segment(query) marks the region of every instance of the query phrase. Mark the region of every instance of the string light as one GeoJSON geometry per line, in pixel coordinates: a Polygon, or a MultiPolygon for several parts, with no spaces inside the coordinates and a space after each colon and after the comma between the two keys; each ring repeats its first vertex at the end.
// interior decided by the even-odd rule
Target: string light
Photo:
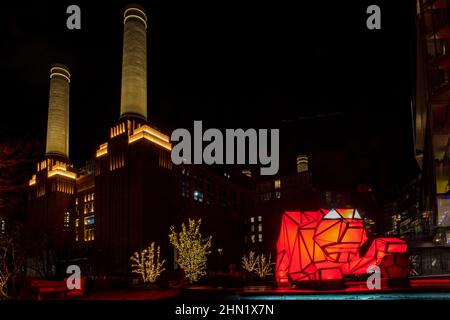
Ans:
{"type": "Polygon", "coordinates": [[[153,241],[148,248],[143,250],[140,252],[136,252],[129,258],[132,263],[132,272],[140,275],[144,283],[154,283],[158,277],[165,269],[163,266],[166,260],[160,261],[160,246],[158,246],[156,252],[156,257],[155,254],[155,244],[153,241]]]}
{"type": "Polygon", "coordinates": [[[187,279],[192,283],[198,281],[202,276],[206,275],[206,268],[207,256],[210,252],[212,237],[202,238],[200,231],[201,219],[197,220],[189,219],[188,228],[183,222],[181,232],[177,233],[175,230],[174,226],[171,227],[169,237],[170,243],[173,245],[177,252],[177,256],[176,261],[184,271],[187,279]]]}

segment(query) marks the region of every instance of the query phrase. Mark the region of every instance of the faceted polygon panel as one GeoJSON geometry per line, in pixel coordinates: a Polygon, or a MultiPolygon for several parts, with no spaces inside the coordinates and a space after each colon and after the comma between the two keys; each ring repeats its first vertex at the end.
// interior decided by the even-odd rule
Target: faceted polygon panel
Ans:
{"type": "Polygon", "coordinates": [[[383,278],[396,278],[407,277],[409,273],[409,261],[406,255],[407,245],[405,241],[395,238],[379,238],[374,240],[364,255],[360,254],[361,246],[367,241],[368,237],[359,212],[355,209],[337,209],[327,210],[323,209],[316,212],[287,212],[283,214],[280,233],[277,244],[278,255],[277,259],[276,274],[278,282],[290,282],[332,280],[340,280],[345,275],[360,275],[367,274],[367,269],[375,265],[380,267],[383,278]]]}

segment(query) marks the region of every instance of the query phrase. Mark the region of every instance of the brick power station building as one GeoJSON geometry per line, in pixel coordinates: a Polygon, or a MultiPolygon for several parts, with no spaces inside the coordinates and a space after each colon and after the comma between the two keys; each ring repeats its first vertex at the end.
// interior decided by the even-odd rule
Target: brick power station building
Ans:
{"type": "Polygon", "coordinates": [[[275,255],[275,238],[285,201],[289,202],[289,208],[306,209],[294,205],[302,199],[310,199],[316,208],[307,157],[300,156],[292,164],[293,172],[290,176],[274,177],[259,181],[249,168],[189,165],[173,166],[170,156],[172,146],[168,135],[150,125],[147,119],[147,16],[142,8],[132,5],[125,8],[124,21],[120,118],[110,127],[108,136],[97,148],[94,158],[86,167],[78,168],[71,162],[69,154],[69,93],[71,78],[69,68],[63,65],[55,65],[51,67],[46,153],[36,166],[36,171],[29,183],[28,219],[33,242],[37,248],[36,257],[44,258],[45,262],[33,260],[28,265],[50,264],[47,269],[64,271],[68,264],[79,264],[84,275],[125,278],[130,275],[130,255],[154,242],[161,247],[162,258],[166,260],[167,269],[174,267],[174,252],[169,244],[168,233],[171,225],[178,226],[189,218],[202,218],[202,234],[213,236],[213,249],[208,259],[208,268],[225,270],[230,263],[238,264],[243,253],[253,250],[275,255]]]}
{"type": "Polygon", "coordinates": [[[133,252],[144,248],[154,241],[161,246],[161,251],[170,268],[173,261],[173,250],[169,247],[168,234],[171,225],[178,225],[189,217],[203,219],[202,229],[214,236],[214,250],[211,254],[210,264],[219,268],[223,261],[238,261],[242,250],[239,242],[243,240],[245,229],[241,227],[245,210],[253,205],[254,191],[247,176],[224,171],[219,168],[211,169],[195,166],[174,166],[170,158],[171,144],[168,135],[149,125],[147,118],[147,17],[144,10],[137,6],[128,6],[124,13],[123,55],[120,118],[110,129],[104,143],[98,146],[94,161],[84,168],[76,168],[69,158],[69,95],[71,78],[70,69],[63,65],[53,65],[50,71],[50,84],[46,154],[36,166],[36,171],[29,183],[29,195],[28,218],[33,241],[40,250],[50,251],[55,260],[45,262],[64,267],[70,262],[76,262],[81,265],[84,272],[106,276],[127,276],[130,271],[129,258],[133,252]]]}

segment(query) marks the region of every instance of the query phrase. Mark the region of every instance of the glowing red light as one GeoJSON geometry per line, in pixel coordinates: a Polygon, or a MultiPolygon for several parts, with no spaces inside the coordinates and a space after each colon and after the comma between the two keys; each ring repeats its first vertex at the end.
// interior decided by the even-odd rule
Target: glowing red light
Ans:
{"type": "Polygon", "coordinates": [[[361,246],[367,241],[368,237],[361,217],[356,209],[337,209],[327,210],[323,209],[315,212],[284,212],[282,219],[281,229],[277,244],[277,255],[276,276],[279,283],[304,281],[325,280],[340,280],[345,275],[359,275],[366,274],[369,266],[375,265],[380,267],[383,278],[397,278],[409,276],[409,262],[406,253],[407,245],[405,241],[395,238],[379,238],[374,240],[364,255],[360,255],[361,246]]]}

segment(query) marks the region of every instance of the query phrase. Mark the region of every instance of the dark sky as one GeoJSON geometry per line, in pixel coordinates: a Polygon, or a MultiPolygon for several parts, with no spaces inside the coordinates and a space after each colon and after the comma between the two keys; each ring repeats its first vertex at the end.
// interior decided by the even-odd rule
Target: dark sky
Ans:
{"type": "MultiPolygon", "coordinates": [[[[198,2],[137,1],[145,8],[150,19],[148,32],[149,100],[148,112],[150,121],[168,133],[176,127],[192,127],[192,120],[203,120],[205,127],[234,128],[264,127],[281,128],[282,162],[295,166],[294,154],[302,153],[312,154],[312,164],[322,181],[346,179],[349,184],[369,182],[383,189],[404,182],[416,172],[413,155],[411,116],[411,67],[414,57],[413,8],[408,1],[295,1],[296,5],[281,4],[277,1],[248,3],[223,1],[198,2]],[[382,30],[372,31],[365,29],[366,9],[369,4],[378,4],[382,10],[382,30]]],[[[2,116],[0,120],[0,136],[24,136],[45,140],[48,101],[49,69],[52,63],[64,63],[71,69],[70,153],[73,160],[80,164],[93,155],[96,145],[106,140],[108,129],[119,118],[122,41],[122,13],[127,1],[73,1],[2,1],[0,68],[2,79],[2,116]],[[82,30],[67,30],[65,9],[71,4],[78,4],[81,8],[82,30]]]]}

